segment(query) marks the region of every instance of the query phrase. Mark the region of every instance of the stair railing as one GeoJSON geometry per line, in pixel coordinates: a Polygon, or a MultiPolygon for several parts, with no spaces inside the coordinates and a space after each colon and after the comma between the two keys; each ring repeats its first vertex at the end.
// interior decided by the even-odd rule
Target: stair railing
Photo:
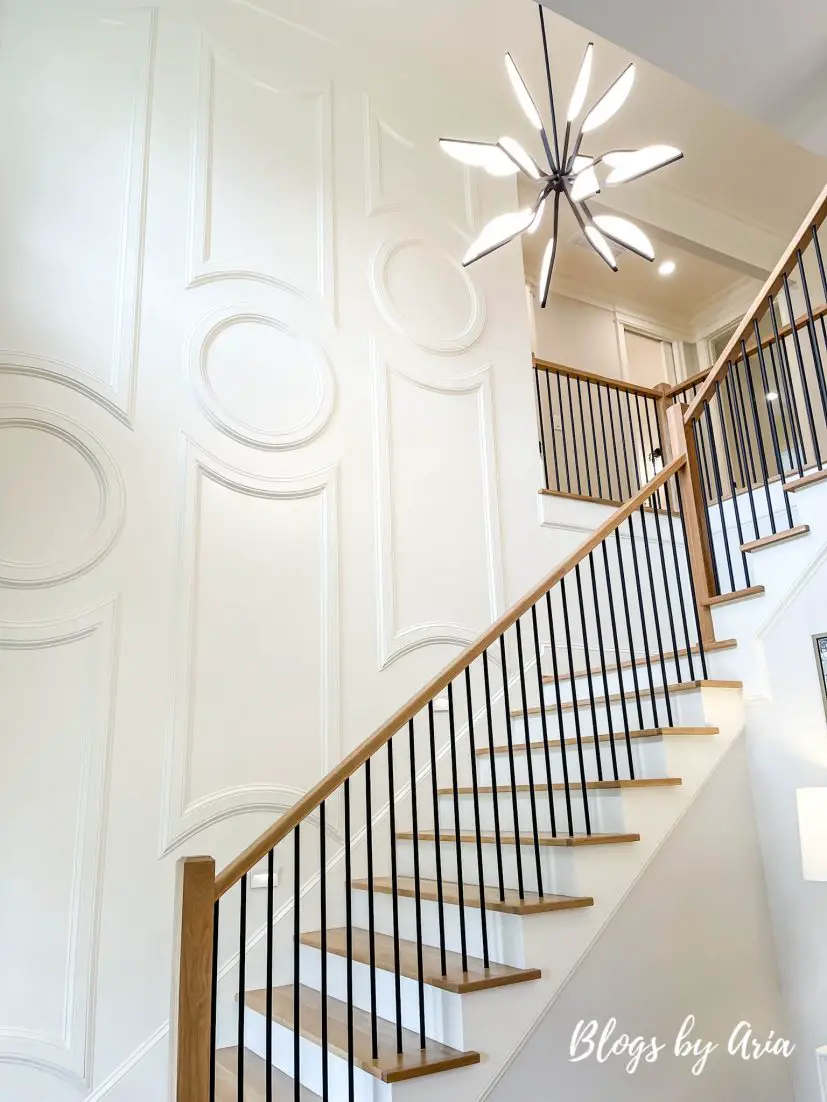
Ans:
{"type": "Polygon", "coordinates": [[[823,244],[819,233],[827,216],[827,191],[825,187],[779,262],[711,370],[702,378],[688,380],[668,414],[671,455],[687,455],[685,478],[699,527],[693,550],[693,570],[702,607],[722,596],[753,590],[748,556],[757,546],[804,531],[796,523],[790,493],[804,483],[819,478],[827,463],[827,281],[823,244]]]}
{"type": "Polygon", "coordinates": [[[541,454],[543,461],[544,487],[541,493],[617,506],[633,497],[662,467],[664,393],[669,387],[650,388],[545,361],[535,357],[533,361],[541,454]]]}
{"type": "MultiPolygon", "coordinates": [[[[424,986],[470,965],[489,969],[489,910],[553,892],[543,852],[596,831],[591,793],[599,785],[637,775],[636,738],[675,724],[675,692],[707,677],[703,612],[696,599],[691,562],[685,455],[679,456],[642,487],[589,538],[217,875],[212,857],[187,857],[179,862],[180,963],[175,1028],[177,1102],[245,1101],[247,1045],[263,1057],[264,1097],[271,1098],[274,1063],[294,1081],[297,1100],[301,1081],[323,1098],[353,1098],[356,1068],[375,1067],[381,1052],[399,1055],[399,1077],[412,1050],[426,1049],[431,1031],[424,986]],[[321,1020],[320,1059],[302,1044],[302,1031],[321,1020]],[[355,1045],[355,1032],[369,1039],[370,1061],[360,1064],[355,1045]],[[422,933],[425,907],[439,930],[427,946],[422,933]],[[456,904],[456,922],[446,935],[446,907],[456,904]],[[473,930],[465,922],[468,907],[479,913],[473,930]],[[403,956],[402,941],[415,944],[413,957],[403,956]],[[379,966],[393,982],[376,984],[379,966]],[[403,987],[417,997],[402,1000],[403,987]]],[[[457,1053],[457,1066],[479,1059],[475,1053],[457,1053]]]]}

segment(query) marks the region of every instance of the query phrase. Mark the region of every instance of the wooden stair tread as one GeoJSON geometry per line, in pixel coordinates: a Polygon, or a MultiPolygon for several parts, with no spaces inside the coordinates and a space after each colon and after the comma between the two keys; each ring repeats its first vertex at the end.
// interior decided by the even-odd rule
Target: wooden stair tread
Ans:
{"type": "MultiPolygon", "coordinates": [[[[525,969],[492,962],[486,969],[482,960],[467,956],[467,970],[463,971],[461,953],[446,951],[446,976],[442,975],[441,956],[439,948],[423,944],[423,981],[429,986],[461,994],[540,979],[540,969],[525,969]]],[[[390,935],[374,933],[376,967],[384,971],[395,972],[394,940],[390,935]]],[[[418,980],[417,946],[415,942],[399,940],[400,974],[412,980],[418,980]]],[[[352,928],[352,959],[364,965],[370,962],[370,932],[360,928],[352,928]]],[[[327,931],[327,952],[347,958],[347,928],[336,928],[327,931]]],[[[322,939],[321,931],[301,934],[301,943],[320,950],[322,939]]]]}
{"type": "MultiPolygon", "coordinates": [[[[238,1102],[238,1047],[217,1049],[216,1054],[216,1071],[215,1094],[216,1102],[238,1102]]],[[[245,1047],[243,1060],[244,1068],[244,1102],[266,1102],[267,1063],[255,1053],[245,1047]]],[[[271,1077],[273,1102],[294,1102],[295,1095],[294,1079],[272,1066],[271,1077]]],[[[300,1093],[301,1102],[321,1102],[320,1097],[302,1085],[300,1093]]]]}
{"type": "Polygon", "coordinates": [[[708,607],[714,607],[761,595],[766,591],[763,585],[755,585],[730,593],[702,598],[701,603],[708,607]]]}
{"type": "Polygon", "coordinates": [[[782,531],[751,541],[740,544],[740,550],[747,553],[757,551],[762,549],[782,542],[800,537],[809,533],[811,528],[807,524],[797,526],[787,530],[782,531]]]}
{"type": "MultiPolygon", "coordinates": [[[[612,844],[622,844],[640,841],[640,835],[635,833],[602,833],[566,835],[553,835],[547,832],[538,832],[538,842],[541,847],[573,847],[612,844]]],[[[459,838],[462,843],[476,844],[477,838],[476,833],[471,831],[460,831],[459,838]]],[[[437,840],[435,832],[432,830],[418,831],[418,840],[432,842],[437,840]]],[[[500,844],[514,845],[517,837],[513,833],[500,832],[500,844]]],[[[456,842],[456,832],[441,830],[439,836],[440,842],[456,842]]],[[[518,842],[523,846],[534,846],[533,834],[520,833],[518,842]]],[[[483,832],[480,837],[482,844],[496,844],[496,834],[483,832]]],[[[413,832],[402,831],[397,833],[396,837],[401,840],[414,840],[413,832]]]]}
{"type": "MultiPolygon", "coordinates": [[[[743,689],[743,682],[734,680],[705,679],[681,682],[667,685],[670,695],[691,691],[700,688],[724,688],[743,689]]],[[[614,703],[634,698],[634,692],[631,690],[624,693],[616,693],[609,696],[594,697],[594,707],[600,707],[608,703],[614,703]]],[[[591,706],[590,697],[578,697],[576,701],[566,701],[560,706],[563,711],[586,708],[591,706]]],[[[542,711],[555,713],[558,709],[557,703],[549,703],[542,707],[537,705],[526,710],[528,715],[539,715],[542,711]]],[[[654,696],[665,696],[666,688],[661,685],[655,687],[654,696]]],[[[640,697],[652,697],[651,688],[640,689],[640,697]]],[[[520,717],[524,714],[522,709],[512,709],[510,713],[511,717],[520,717]]]]}
{"type": "Polygon", "coordinates": [[[816,484],[827,479],[827,469],[813,471],[808,474],[788,480],[783,487],[784,491],[788,493],[793,493],[812,485],[816,484]]]}
{"type": "Polygon", "coordinates": [[[541,496],[548,496],[580,501],[618,508],[622,506],[623,502],[612,499],[580,494],[558,490],[554,490],[546,488],[542,488],[538,491],[541,496]]]}
{"type": "MultiPolygon", "coordinates": [[[[680,786],[683,779],[674,777],[592,780],[586,782],[586,790],[606,790],[680,786]]],[[[518,784],[513,787],[509,786],[497,786],[497,793],[510,795],[513,790],[519,793],[526,793],[531,791],[547,793],[548,784],[518,784]]],[[[473,786],[461,786],[455,790],[459,796],[473,796],[473,786]]],[[[580,781],[571,780],[568,786],[570,791],[583,790],[580,781]]],[[[478,794],[491,794],[495,791],[492,786],[478,786],[478,794]]],[[[454,794],[454,789],[450,787],[438,789],[440,795],[450,796],[454,794]]],[[[565,791],[567,787],[563,782],[552,784],[552,791],[565,791]]]]}
{"type": "MultiPolygon", "coordinates": [[[[594,898],[546,894],[541,897],[536,893],[525,891],[521,899],[517,889],[504,889],[504,899],[500,900],[498,888],[486,885],[484,889],[484,901],[486,910],[504,913],[526,915],[562,910],[577,909],[593,906],[594,898]]],[[[437,881],[420,879],[420,899],[430,902],[438,902],[439,895],[437,881]]],[[[474,908],[480,908],[480,894],[478,885],[462,884],[463,905],[474,908]]],[[[459,884],[443,880],[442,887],[443,903],[459,905],[459,884]]],[[[399,876],[397,880],[397,892],[400,897],[415,898],[415,878],[399,876]]],[[[393,887],[391,877],[374,877],[374,891],[383,894],[392,894],[393,887]]],[[[368,891],[368,880],[363,879],[352,882],[353,889],[368,891]]]]}
{"type": "MultiPolygon", "coordinates": [[[[561,683],[577,678],[592,676],[592,678],[601,677],[603,672],[603,667],[596,667],[591,669],[561,674],[555,679],[553,675],[543,675],[543,683],[554,684],[556,680],[561,683]]],[[[703,645],[705,653],[734,649],[738,645],[736,639],[714,641],[703,645]]],[[[605,667],[605,673],[609,673],[646,665],[646,657],[641,657],[618,664],[613,664],[605,667]]],[[[689,649],[683,648],[675,652],[671,651],[663,654],[664,661],[672,661],[676,657],[681,658],[688,657],[689,649]]],[[[692,646],[691,650],[692,656],[699,655],[699,646],[692,646]]],[[[659,663],[659,658],[655,660],[659,663]]]]}
{"type": "MultiPolygon", "coordinates": [[[[354,1040],[354,1065],[387,1084],[479,1063],[480,1053],[456,1050],[428,1038],[426,1049],[421,1049],[419,1033],[402,1028],[402,1055],[397,1054],[396,1025],[384,1019],[378,1019],[378,1060],[372,1060],[371,1039],[371,1014],[355,1007],[352,1011],[354,1040]]],[[[302,984],[299,989],[301,1036],[321,1044],[323,1010],[321,993],[302,984]]],[[[348,1059],[348,1043],[347,1004],[328,995],[326,1012],[329,1052],[348,1059]]],[[[274,1021],[289,1029],[294,1029],[294,991],[292,985],[274,988],[272,992],[272,1016],[274,1021]]],[[[246,991],[244,1005],[262,1015],[266,1014],[266,990],[246,991]]]]}
{"type": "MultiPolygon", "coordinates": [[[[706,727],[663,727],[630,731],[628,737],[634,740],[678,736],[698,736],[715,735],[720,733],[720,729],[712,726],[706,727]]],[[[612,742],[625,743],[627,737],[625,732],[621,731],[613,734],[602,734],[598,736],[601,743],[608,743],[612,742]]],[[[526,752],[525,741],[515,741],[513,747],[513,753],[526,752]]],[[[560,750],[560,740],[549,736],[548,743],[550,750],[560,750]]],[[[564,739],[564,746],[574,748],[579,744],[576,736],[564,739]]],[[[493,747],[496,754],[508,753],[508,745],[498,743],[493,747]]],[[[544,741],[533,741],[529,743],[530,750],[544,750],[544,741]]],[[[594,736],[581,737],[581,745],[593,745],[595,741],[594,736]]],[[[487,746],[475,750],[477,756],[489,756],[490,751],[487,746]]]]}

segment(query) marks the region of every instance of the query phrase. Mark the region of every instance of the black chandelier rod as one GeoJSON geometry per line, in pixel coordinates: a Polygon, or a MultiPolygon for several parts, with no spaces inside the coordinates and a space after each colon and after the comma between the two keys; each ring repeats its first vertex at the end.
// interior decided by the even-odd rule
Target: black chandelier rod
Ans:
{"type": "Polygon", "coordinates": [[[550,68],[550,61],[542,2],[538,4],[544,55],[553,135],[555,158],[552,166],[556,172],[562,172],[564,167],[560,159],[558,135],[552,82],[550,68]]]}

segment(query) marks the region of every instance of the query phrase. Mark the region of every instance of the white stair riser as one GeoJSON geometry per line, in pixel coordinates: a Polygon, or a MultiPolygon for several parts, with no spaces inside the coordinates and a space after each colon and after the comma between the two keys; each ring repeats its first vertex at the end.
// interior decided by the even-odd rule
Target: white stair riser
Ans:
{"type": "MultiPolygon", "coordinates": [[[[485,918],[490,959],[498,963],[521,967],[525,966],[522,919],[519,915],[505,914],[486,909],[485,918]]],[[[470,956],[481,959],[483,955],[482,940],[482,913],[478,907],[464,907],[466,950],[470,956]]],[[[421,900],[421,913],[423,944],[435,947],[440,946],[439,909],[437,901],[421,900]]],[[[443,903],[446,950],[459,953],[461,949],[460,910],[456,904],[443,903]]],[[[376,932],[393,936],[392,898],[386,894],[374,893],[374,922],[376,932]]],[[[398,902],[400,937],[409,941],[416,941],[415,900],[400,896],[398,902]]],[[[369,929],[368,896],[367,891],[353,891],[353,925],[363,929],[369,929]]],[[[469,876],[466,882],[474,885],[477,881],[469,876]]]]}
{"type": "MultiPolygon", "coordinates": [[[[322,1064],[323,1056],[321,1046],[303,1036],[300,1043],[299,1076],[301,1084],[321,1096],[322,1092],[322,1064]]],[[[274,1022],[271,1027],[272,1035],[272,1062],[274,1066],[292,1078],[294,1070],[294,1032],[274,1022]]],[[[393,1102],[393,1085],[384,1083],[356,1067],[354,1071],[354,1102],[393,1102]]],[[[266,1036],[267,1024],[264,1016],[248,1008],[245,1014],[245,1046],[264,1059],[266,1055],[266,1036]]],[[[328,1057],[329,1095],[331,1099],[348,1099],[348,1072],[347,1061],[329,1052],[328,1057]]]]}
{"type": "MultiPolygon", "coordinates": [[[[588,807],[592,829],[606,832],[623,831],[623,816],[622,795],[619,790],[587,791],[588,807]]],[[[533,807],[530,793],[517,792],[517,819],[522,830],[531,830],[535,812],[539,831],[548,832],[552,831],[551,810],[547,791],[535,792],[533,807]]],[[[583,790],[572,781],[569,800],[573,830],[582,833],[586,829],[583,790]]],[[[478,799],[480,830],[493,834],[495,825],[493,793],[481,793],[478,799]]],[[[497,798],[500,831],[512,831],[514,826],[514,809],[510,792],[499,792],[497,798]]],[[[553,792],[554,819],[558,830],[569,830],[569,816],[565,792],[553,792]]],[[[473,831],[476,825],[474,803],[472,795],[463,795],[459,797],[460,827],[473,831]]],[[[443,796],[440,800],[440,824],[443,829],[454,825],[454,806],[451,796],[443,796]]],[[[503,785],[510,783],[503,777],[503,785]]]]}
{"type": "MultiPolygon", "coordinates": [[[[575,848],[560,846],[540,846],[539,850],[541,874],[545,891],[556,894],[574,895],[581,894],[577,884],[575,848]]],[[[502,844],[501,849],[504,884],[506,888],[517,889],[519,885],[516,849],[514,845],[502,844]]],[[[537,890],[537,880],[535,850],[533,844],[520,847],[524,890],[533,892],[537,890]]],[[[460,847],[464,881],[473,884],[478,882],[477,848],[475,844],[462,843],[460,847]]],[[[494,886],[499,883],[496,845],[486,843],[482,846],[484,883],[494,886]]],[[[453,882],[458,879],[455,842],[441,842],[442,875],[444,879],[453,882]]],[[[421,874],[430,878],[436,878],[435,842],[421,842],[419,846],[421,874]]],[[[400,875],[413,875],[413,844],[401,840],[398,847],[400,875]]]]}
{"type": "MultiPolygon", "coordinates": [[[[606,684],[610,695],[623,691],[632,699],[634,692],[634,679],[635,671],[641,691],[648,686],[648,672],[645,663],[633,668],[621,669],[607,672],[605,685],[601,673],[592,674],[591,687],[595,697],[604,696],[606,684]]],[[[688,658],[684,656],[677,662],[673,659],[663,661],[666,673],[665,679],[658,656],[653,657],[651,665],[653,679],[656,686],[676,683],[680,680],[702,680],[704,676],[699,655],[693,654],[691,672],[688,658]]],[[[725,678],[729,676],[725,657],[728,651],[707,655],[707,669],[709,678],[725,678]]],[[[573,679],[577,700],[589,701],[589,680],[584,674],[573,679]]],[[[566,702],[573,700],[572,679],[563,679],[559,684],[561,701],[566,702]]],[[[544,683],[544,691],[546,702],[552,705],[556,703],[556,691],[554,683],[544,683]]],[[[668,646],[671,651],[672,644],[670,639],[668,646]]],[[[535,699],[537,689],[535,684],[535,699]]]]}
{"type": "MultiPolygon", "coordinates": [[[[657,777],[666,775],[662,743],[660,738],[630,739],[634,777],[657,777]]],[[[576,788],[584,774],[587,781],[600,779],[597,764],[597,751],[594,743],[586,743],[582,745],[583,763],[582,774],[577,746],[565,747],[565,757],[569,785],[576,788]]],[[[601,741],[598,745],[604,779],[613,778],[615,760],[619,779],[629,779],[632,774],[629,764],[628,744],[616,738],[614,761],[610,743],[601,741]]],[[[564,783],[563,756],[558,743],[550,742],[549,755],[553,783],[564,783]]],[[[512,783],[508,754],[497,754],[495,764],[497,786],[508,786],[512,783]]],[[[545,750],[537,749],[531,751],[531,763],[535,784],[544,782],[546,775],[545,750]]],[[[516,784],[528,784],[528,770],[527,755],[523,752],[514,754],[514,775],[516,784]]],[[[489,756],[479,757],[478,772],[478,783],[485,786],[493,783],[489,756]]]]}
{"type": "MultiPolygon", "coordinates": [[[[549,739],[560,738],[560,716],[565,737],[576,737],[578,722],[581,736],[590,736],[595,733],[595,724],[600,735],[609,733],[609,712],[611,716],[612,729],[616,733],[623,732],[626,721],[631,729],[650,728],[659,726],[698,725],[701,721],[698,717],[702,714],[699,690],[676,692],[670,694],[668,707],[665,695],[657,695],[653,701],[648,691],[648,678],[640,681],[640,710],[634,693],[627,695],[625,713],[621,701],[595,706],[593,715],[589,698],[580,701],[577,708],[565,709],[560,713],[555,707],[546,710],[546,731],[549,739]],[[671,723],[668,708],[671,707],[671,723]]],[[[528,716],[531,740],[541,739],[543,735],[543,723],[539,712],[528,716]]],[[[525,741],[525,724],[523,716],[514,716],[512,720],[512,742],[525,741]]]]}
{"type": "MultiPolygon", "coordinates": [[[[462,1000],[460,995],[425,984],[423,989],[425,1010],[425,1029],[427,1037],[458,1049],[463,1049],[462,1000]]],[[[394,973],[376,968],[376,1005],[378,1017],[396,1023],[396,1001],[394,973]]],[[[418,982],[402,975],[400,979],[400,989],[403,1026],[415,1032],[420,1031],[418,982]]],[[[344,957],[328,953],[328,995],[343,1002],[347,1001],[347,963],[344,957]]],[[[354,1006],[367,1012],[371,1011],[370,966],[355,961],[352,970],[354,1006]]],[[[321,991],[321,951],[308,946],[301,946],[301,983],[321,991]]]]}

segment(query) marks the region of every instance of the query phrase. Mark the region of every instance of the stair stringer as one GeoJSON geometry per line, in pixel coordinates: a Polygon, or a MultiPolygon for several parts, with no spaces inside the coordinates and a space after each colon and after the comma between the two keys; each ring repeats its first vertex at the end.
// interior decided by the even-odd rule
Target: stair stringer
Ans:
{"type": "Polygon", "coordinates": [[[462,996],[463,1046],[483,1053],[480,1065],[396,1085],[392,1096],[410,1102],[447,1102],[456,1098],[481,1100],[488,1097],[600,936],[735,742],[744,734],[744,710],[740,690],[707,688],[700,690],[705,722],[720,728],[716,736],[670,736],[666,741],[667,772],[683,779],[680,787],[624,792],[627,829],[641,834],[641,841],[628,845],[567,850],[560,855],[576,864],[579,891],[594,897],[593,908],[521,918],[526,962],[542,970],[542,978],[532,983],[462,996]]]}

